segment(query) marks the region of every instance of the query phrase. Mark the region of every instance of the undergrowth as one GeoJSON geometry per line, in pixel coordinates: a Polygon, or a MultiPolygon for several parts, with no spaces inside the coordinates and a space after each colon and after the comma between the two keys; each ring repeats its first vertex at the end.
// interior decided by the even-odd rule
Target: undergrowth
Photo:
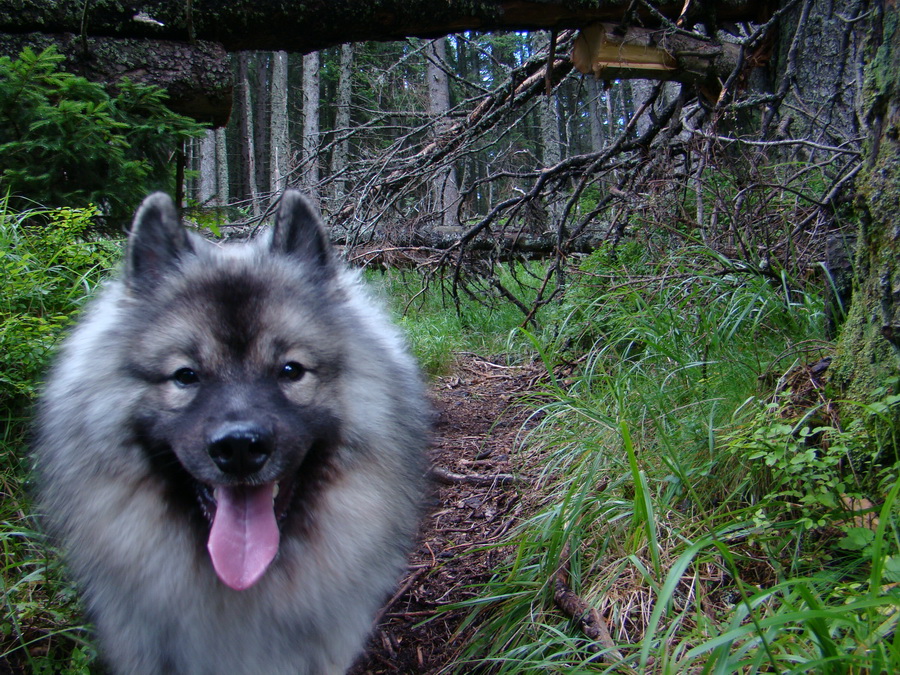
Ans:
{"type": "Polygon", "coordinates": [[[0,618],[0,663],[16,672],[86,674],[94,653],[85,636],[74,594],[38,533],[29,506],[25,457],[28,417],[38,384],[63,329],[119,255],[119,243],[91,236],[97,209],[32,209],[20,212],[9,209],[5,199],[0,204],[0,416],[4,430],[0,439],[0,584],[4,602],[0,618]]]}
{"type": "Polygon", "coordinates": [[[555,322],[545,332],[525,334],[547,367],[545,386],[527,400],[539,422],[523,441],[522,458],[533,481],[526,495],[534,511],[501,546],[508,562],[465,606],[478,629],[455,665],[456,673],[618,672],[691,673],[822,672],[897,672],[900,666],[897,631],[900,574],[895,415],[897,382],[887,382],[874,403],[835,401],[823,378],[830,346],[821,336],[823,307],[818,295],[793,289],[787,281],[750,274],[703,251],[685,251],[652,265],[637,252],[624,263],[601,250],[586,260],[555,322]],[[584,638],[575,617],[566,617],[554,603],[555,579],[564,570],[573,591],[602,614],[612,635],[606,644],[584,638]]]}

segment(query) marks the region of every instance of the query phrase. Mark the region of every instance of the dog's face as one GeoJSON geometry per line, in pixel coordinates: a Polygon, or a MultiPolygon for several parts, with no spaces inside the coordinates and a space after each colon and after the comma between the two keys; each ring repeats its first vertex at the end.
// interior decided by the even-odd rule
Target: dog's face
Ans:
{"type": "Polygon", "coordinates": [[[168,474],[183,506],[201,511],[210,528],[207,545],[215,568],[223,583],[241,591],[260,579],[277,552],[282,528],[303,526],[288,519],[301,517],[315,493],[316,483],[326,478],[340,435],[340,382],[343,354],[331,301],[333,271],[320,228],[306,203],[293,192],[284,197],[271,245],[232,254],[184,234],[168,198],[158,197],[139,211],[129,245],[128,292],[142,296],[145,314],[136,330],[129,371],[144,385],[136,432],[151,461],[168,474]]]}

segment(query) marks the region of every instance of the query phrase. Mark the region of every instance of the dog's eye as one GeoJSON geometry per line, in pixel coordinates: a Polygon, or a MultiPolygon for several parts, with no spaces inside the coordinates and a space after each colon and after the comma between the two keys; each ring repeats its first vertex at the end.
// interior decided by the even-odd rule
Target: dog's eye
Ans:
{"type": "Polygon", "coordinates": [[[199,382],[199,377],[193,369],[185,367],[177,370],[172,374],[172,379],[176,384],[184,387],[196,384],[199,382]]]}
{"type": "Polygon", "coordinates": [[[297,381],[301,379],[307,370],[299,363],[294,361],[290,361],[283,365],[280,372],[280,376],[285,379],[291,381],[297,381]]]}

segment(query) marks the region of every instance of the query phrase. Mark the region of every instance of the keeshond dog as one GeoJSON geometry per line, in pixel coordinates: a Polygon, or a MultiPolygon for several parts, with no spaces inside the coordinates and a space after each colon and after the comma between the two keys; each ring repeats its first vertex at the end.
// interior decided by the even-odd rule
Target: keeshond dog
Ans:
{"type": "Polygon", "coordinates": [[[148,197],[137,212],[129,238],[123,275],[102,289],[62,347],[38,407],[34,452],[38,504],[50,535],[58,540],[96,629],[103,658],[114,673],[232,675],[344,673],[361,650],[375,614],[399,580],[418,524],[429,413],[418,371],[401,338],[352,273],[336,261],[315,211],[297,191],[284,193],[272,232],[247,243],[216,245],[182,228],[172,201],[161,192],[148,197]]]}

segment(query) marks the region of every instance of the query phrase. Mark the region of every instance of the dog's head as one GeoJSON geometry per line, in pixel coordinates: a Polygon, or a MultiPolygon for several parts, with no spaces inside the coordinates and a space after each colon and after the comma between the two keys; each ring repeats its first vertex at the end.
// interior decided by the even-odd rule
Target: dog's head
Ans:
{"type": "Polygon", "coordinates": [[[340,378],[344,356],[339,315],[340,287],[333,282],[338,272],[322,228],[312,206],[297,192],[288,190],[282,198],[273,231],[267,240],[232,246],[217,246],[184,230],[171,200],[160,192],[147,198],[137,213],[128,244],[125,278],[134,317],[134,342],[128,368],[146,392],[138,412],[137,436],[155,468],[169,475],[169,481],[184,503],[202,512],[208,522],[208,550],[221,581],[238,590],[254,585],[266,570],[278,551],[281,525],[298,500],[312,499],[316,483],[328,476],[331,451],[340,440],[340,378]]]}

